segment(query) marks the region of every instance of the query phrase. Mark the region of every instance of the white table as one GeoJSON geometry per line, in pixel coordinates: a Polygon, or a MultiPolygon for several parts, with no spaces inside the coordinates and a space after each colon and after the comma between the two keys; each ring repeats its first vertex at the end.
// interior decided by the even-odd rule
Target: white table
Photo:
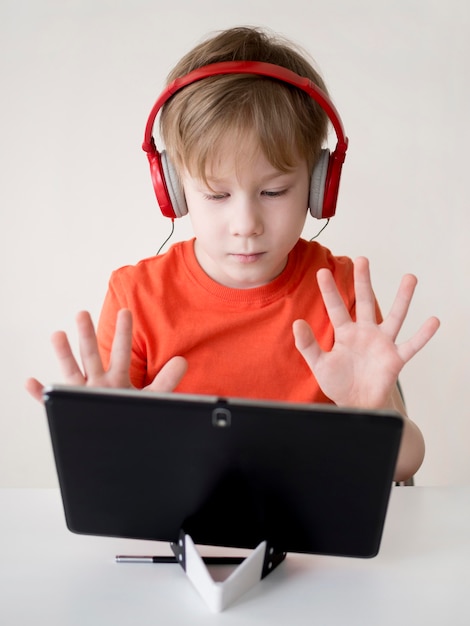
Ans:
{"type": "Polygon", "coordinates": [[[381,549],[377,557],[366,560],[308,555],[289,555],[284,563],[222,613],[212,614],[178,565],[116,564],[113,557],[119,553],[156,554],[170,551],[166,544],[73,535],[66,529],[59,492],[55,490],[0,490],[0,623],[6,626],[26,625],[71,626],[127,626],[239,624],[245,626],[254,624],[370,626],[468,626],[470,622],[470,487],[439,488],[394,487],[392,493],[381,549]]]}

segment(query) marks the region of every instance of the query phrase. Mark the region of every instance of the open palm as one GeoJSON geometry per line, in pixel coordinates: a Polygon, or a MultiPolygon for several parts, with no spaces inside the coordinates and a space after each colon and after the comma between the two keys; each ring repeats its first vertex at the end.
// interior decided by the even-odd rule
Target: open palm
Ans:
{"type": "Polygon", "coordinates": [[[389,314],[380,325],[376,320],[375,298],[371,284],[368,259],[361,257],[354,262],[354,279],[356,299],[356,320],[352,319],[339,293],[330,270],[323,269],[318,272],[317,279],[327,312],[334,329],[335,337],[333,349],[327,353],[321,349],[309,325],[303,320],[294,321],[293,329],[296,346],[315,376],[323,392],[337,405],[367,408],[380,408],[389,406],[391,396],[401,369],[431,338],[439,327],[439,321],[433,317],[427,320],[415,335],[399,345],[395,341],[406,317],[417,282],[413,275],[404,275],[389,314]]]}

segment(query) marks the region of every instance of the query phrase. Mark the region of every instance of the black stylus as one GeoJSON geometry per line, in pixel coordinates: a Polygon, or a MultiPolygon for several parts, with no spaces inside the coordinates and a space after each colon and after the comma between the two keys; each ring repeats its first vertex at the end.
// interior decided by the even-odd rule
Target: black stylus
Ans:
{"type": "MultiPolygon", "coordinates": [[[[167,563],[174,564],[178,562],[175,556],[144,556],[122,555],[117,555],[115,559],[117,563],[167,563]]],[[[245,560],[245,557],[216,556],[212,557],[207,557],[202,557],[202,559],[206,565],[237,565],[241,563],[245,560]]]]}

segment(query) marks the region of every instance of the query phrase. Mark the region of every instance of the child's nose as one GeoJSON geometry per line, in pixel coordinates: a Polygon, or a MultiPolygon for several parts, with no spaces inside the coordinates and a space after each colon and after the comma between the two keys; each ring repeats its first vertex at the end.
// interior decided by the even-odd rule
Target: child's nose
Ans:
{"type": "Polygon", "coordinates": [[[251,201],[247,200],[237,204],[234,208],[231,220],[231,234],[239,236],[248,237],[260,235],[263,231],[263,222],[261,213],[258,208],[256,201],[251,201]]]}

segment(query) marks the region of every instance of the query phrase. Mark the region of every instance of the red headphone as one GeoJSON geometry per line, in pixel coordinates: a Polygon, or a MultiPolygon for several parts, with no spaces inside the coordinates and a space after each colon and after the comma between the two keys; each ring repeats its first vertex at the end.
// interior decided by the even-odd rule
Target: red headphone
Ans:
{"type": "Polygon", "coordinates": [[[320,219],[332,217],[335,213],[342,166],[345,159],[348,142],[339,114],[327,95],[308,78],[302,77],[284,67],[268,63],[247,61],[230,61],[211,64],[197,69],[173,81],[161,94],[152,108],[146,125],[144,141],[142,147],[148,156],[153,184],[159,206],[164,216],[174,219],[187,214],[187,208],[183,190],[174,167],[168,158],[166,151],[158,152],[152,134],[156,116],[166,101],[178,91],[196,81],[212,76],[226,74],[252,74],[270,77],[295,86],[305,92],[319,104],[329,117],[337,136],[337,144],[333,153],[323,148],[313,172],[310,187],[309,206],[312,216],[320,219]]]}

